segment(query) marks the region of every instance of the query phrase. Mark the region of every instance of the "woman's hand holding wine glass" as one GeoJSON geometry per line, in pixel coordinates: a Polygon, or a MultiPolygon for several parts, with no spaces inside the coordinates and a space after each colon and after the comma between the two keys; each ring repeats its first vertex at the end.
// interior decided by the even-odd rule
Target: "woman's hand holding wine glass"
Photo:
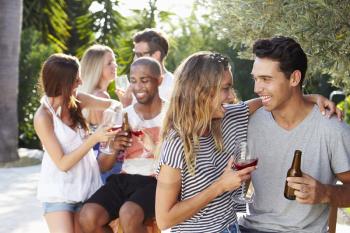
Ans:
{"type": "Polygon", "coordinates": [[[234,161],[233,157],[231,157],[227,164],[227,166],[224,171],[222,175],[220,177],[218,181],[220,183],[220,187],[223,189],[222,192],[231,191],[238,189],[241,186],[242,182],[246,182],[245,181],[250,179],[250,173],[255,170],[255,167],[248,167],[244,169],[238,171],[234,171],[232,168],[234,161]]]}
{"type": "Polygon", "coordinates": [[[119,131],[115,131],[111,130],[113,128],[106,126],[102,126],[96,129],[96,131],[90,136],[94,137],[95,143],[104,143],[108,142],[109,139],[114,137],[118,132],[119,131]]]}
{"type": "MultiPolygon", "coordinates": [[[[234,155],[233,166],[236,170],[241,171],[242,171],[250,167],[255,168],[253,169],[254,171],[258,162],[258,158],[254,155],[250,153],[249,153],[248,149],[247,142],[239,142],[236,147],[236,152],[234,155]]],[[[235,202],[238,203],[242,204],[246,203],[250,203],[254,200],[253,199],[252,195],[251,197],[246,196],[245,186],[246,187],[245,182],[242,183],[242,184],[242,190],[241,195],[237,196],[234,197],[235,202]]]]}

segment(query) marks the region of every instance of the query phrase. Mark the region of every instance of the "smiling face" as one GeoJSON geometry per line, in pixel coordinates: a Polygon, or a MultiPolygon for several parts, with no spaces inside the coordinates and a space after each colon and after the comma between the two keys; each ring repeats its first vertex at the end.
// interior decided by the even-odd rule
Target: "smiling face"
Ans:
{"type": "Polygon", "coordinates": [[[104,62],[103,60],[102,78],[109,81],[113,80],[116,74],[117,70],[117,66],[114,54],[110,52],[106,52],[103,58],[104,62]]]}
{"type": "Polygon", "coordinates": [[[254,88],[254,92],[259,95],[262,101],[264,108],[268,111],[280,110],[286,107],[292,95],[292,91],[293,85],[291,85],[291,80],[286,77],[281,71],[279,67],[279,62],[266,58],[260,58],[256,57],[254,63],[252,71],[252,75],[254,79],[255,83],[254,88]]]}
{"type": "Polygon", "coordinates": [[[158,91],[158,86],[160,85],[161,81],[161,76],[159,77],[155,77],[147,66],[143,65],[139,64],[141,65],[137,65],[131,66],[130,75],[130,83],[131,89],[133,93],[136,98],[138,103],[143,104],[148,104],[152,103],[156,96],[159,96],[158,91]]]}
{"type": "Polygon", "coordinates": [[[225,113],[225,108],[222,106],[225,104],[232,102],[232,99],[234,99],[232,88],[233,83],[232,82],[232,74],[230,70],[226,70],[225,72],[224,70],[224,76],[221,83],[221,87],[219,100],[219,104],[213,103],[214,114],[213,115],[213,119],[216,119],[223,118],[225,113]]]}

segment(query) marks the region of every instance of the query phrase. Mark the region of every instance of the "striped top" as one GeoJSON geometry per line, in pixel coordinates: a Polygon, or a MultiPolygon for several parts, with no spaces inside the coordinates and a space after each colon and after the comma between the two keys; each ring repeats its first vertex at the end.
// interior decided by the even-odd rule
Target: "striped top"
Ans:
{"type": "MultiPolygon", "coordinates": [[[[195,174],[191,175],[188,170],[184,157],[183,143],[175,131],[171,131],[167,138],[164,142],[161,149],[159,166],[156,173],[158,173],[161,165],[166,165],[181,170],[181,192],[179,200],[186,200],[198,194],[209,186],[222,175],[225,168],[230,157],[230,153],[220,152],[215,149],[215,145],[214,138],[210,135],[199,139],[200,146],[197,150],[195,170],[195,174]]],[[[171,228],[171,232],[197,232],[205,233],[222,232],[227,226],[237,222],[235,207],[232,197],[239,194],[234,191],[232,192],[226,192],[212,200],[210,203],[189,219],[171,228]]],[[[224,147],[225,152],[234,151],[235,141],[245,140],[247,135],[248,116],[249,116],[247,105],[243,102],[238,104],[225,106],[226,112],[222,122],[222,131],[224,147]]]]}

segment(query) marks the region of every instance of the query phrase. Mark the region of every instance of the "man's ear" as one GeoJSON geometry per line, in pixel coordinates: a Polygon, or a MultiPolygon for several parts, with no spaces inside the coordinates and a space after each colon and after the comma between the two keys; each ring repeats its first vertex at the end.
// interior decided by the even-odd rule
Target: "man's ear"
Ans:
{"type": "Polygon", "coordinates": [[[294,70],[290,77],[290,85],[294,87],[298,86],[300,84],[301,80],[301,72],[299,70],[295,70],[295,72],[294,70]]]}
{"type": "Polygon", "coordinates": [[[160,75],[158,79],[158,86],[160,86],[162,84],[164,76],[162,75],[160,75]]]}
{"type": "Polygon", "coordinates": [[[161,52],[158,50],[154,52],[151,56],[152,57],[158,61],[161,61],[161,52]]]}

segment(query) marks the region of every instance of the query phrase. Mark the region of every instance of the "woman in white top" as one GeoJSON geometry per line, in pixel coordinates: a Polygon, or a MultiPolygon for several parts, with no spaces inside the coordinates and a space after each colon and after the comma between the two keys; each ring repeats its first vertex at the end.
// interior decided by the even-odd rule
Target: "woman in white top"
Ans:
{"type": "Polygon", "coordinates": [[[75,57],[63,54],[53,54],[44,62],[41,72],[40,82],[45,94],[41,101],[41,105],[36,112],[34,118],[34,124],[35,130],[41,141],[45,151],[41,169],[41,174],[38,187],[38,199],[43,202],[44,212],[44,216],[51,233],[56,232],[68,232],[73,233],[78,231],[78,223],[75,219],[74,214],[79,208],[82,202],[92,195],[102,184],[98,167],[95,157],[91,148],[97,143],[103,141],[107,141],[109,137],[115,136],[116,132],[109,132],[109,128],[101,128],[89,136],[88,133],[88,128],[81,111],[84,108],[95,108],[104,109],[111,107],[114,109],[121,107],[120,103],[116,101],[105,99],[82,93],[77,93],[77,88],[81,83],[79,68],[79,61],[75,57]]]}

